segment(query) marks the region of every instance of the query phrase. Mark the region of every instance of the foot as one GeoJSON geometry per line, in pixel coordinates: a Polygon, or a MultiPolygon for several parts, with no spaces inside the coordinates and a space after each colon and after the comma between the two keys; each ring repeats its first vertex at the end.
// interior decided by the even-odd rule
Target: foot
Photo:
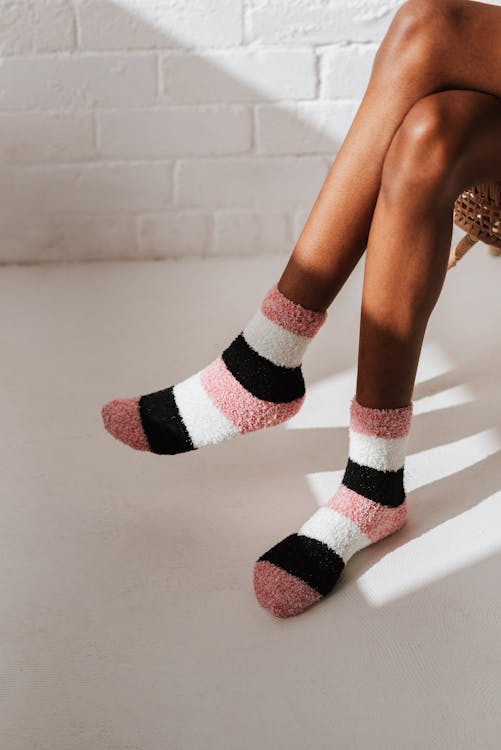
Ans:
{"type": "Polygon", "coordinates": [[[403,477],[407,440],[412,413],[412,405],[399,409],[368,409],[353,401],[351,407],[350,438],[350,455],[342,483],[335,495],[326,505],[318,509],[297,532],[284,539],[259,558],[254,569],[254,590],[259,603],[274,616],[284,618],[297,615],[332,591],[348,560],[358,551],[399,530],[405,523],[407,511],[403,477]]]}
{"type": "Polygon", "coordinates": [[[288,299],[274,286],[265,297],[259,310],[242,332],[219,357],[201,371],[174,386],[145,395],[111,401],[102,408],[104,427],[116,438],[134,449],[163,454],[176,454],[223,441],[236,435],[280,424],[298,412],[304,400],[305,388],[301,367],[302,358],[308,345],[325,320],[327,314],[308,310],[288,299]]]}

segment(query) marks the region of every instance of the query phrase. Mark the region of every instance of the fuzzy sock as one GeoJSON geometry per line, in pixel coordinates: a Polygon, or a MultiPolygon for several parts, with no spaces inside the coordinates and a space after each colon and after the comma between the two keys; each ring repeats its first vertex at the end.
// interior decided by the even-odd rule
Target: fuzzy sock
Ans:
{"type": "Polygon", "coordinates": [[[342,483],[330,501],[315,512],[296,533],[287,537],[259,558],[254,569],[254,588],[259,603],[277,617],[289,617],[300,613],[332,590],[348,560],[359,550],[397,531],[405,523],[407,511],[403,479],[405,455],[412,414],[412,405],[397,409],[373,409],[361,406],[354,398],[351,404],[349,439],[349,457],[342,483]]]}
{"type": "Polygon", "coordinates": [[[110,401],[101,409],[105,427],[113,436],[133,448],[160,454],[175,454],[218,443],[235,435],[279,424],[296,414],[303,403],[305,391],[304,381],[300,365],[306,348],[326,319],[326,313],[311,311],[285,297],[275,285],[266,295],[258,311],[241,333],[219,357],[202,370],[179,384],[147,395],[110,401]]]}

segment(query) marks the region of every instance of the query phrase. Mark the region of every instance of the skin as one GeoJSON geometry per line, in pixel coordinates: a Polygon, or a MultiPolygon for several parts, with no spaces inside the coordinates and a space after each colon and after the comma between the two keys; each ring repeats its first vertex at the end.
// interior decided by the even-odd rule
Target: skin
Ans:
{"type": "Polygon", "coordinates": [[[379,49],[367,89],[354,121],[323,185],[278,285],[284,295],[313,310],[325,310],[332,302],[367,249],[361,315],[356,399],[363,405],[374,408],[398,408],[411,402],[418,361],[426,326],[443,286],[451,240],[453,203],[458,194],[470,185],[501,179],[501,8],[471,0],[410,0],[399,9],[379,49]]]}

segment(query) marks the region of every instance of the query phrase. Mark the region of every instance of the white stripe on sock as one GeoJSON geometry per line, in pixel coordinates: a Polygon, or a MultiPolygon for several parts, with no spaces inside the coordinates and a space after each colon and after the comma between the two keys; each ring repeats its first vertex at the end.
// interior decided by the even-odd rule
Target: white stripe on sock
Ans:
{"type": "Polygon", "coordinates": [[[238,428],[225,417],[213,403],[202,386],[199,372],[174,386],[173,392],[177,407],[195,448],[216,443],[240,433],[238,428]]]}
{"type": "Polygon", "coordinates": [[[360,465],[383,471],[396,471],[404,466],[407,448],[408,437],[392,439],[380,438],[363,434],[350,429],[349,442],[349,453],[350,459],[360,465]]]}
{"type": "Polygon", "coordinates": [[[341,557],[345,563],[359,550],[371,544],[370,539],[351,521],[343,515],[333,509],[323,506],[318,509],[303,525],[297,533],[324,543],[341,557]]]}
{"type": "Polygon", "coordinates": [[[260,355],[277,365],[292,368],[300,365],[307,346],[311,342],[311,338],[303,337],[286,330],[266,317],[259,309],[243,331],[243,335],[247,343],[260,355]]]}

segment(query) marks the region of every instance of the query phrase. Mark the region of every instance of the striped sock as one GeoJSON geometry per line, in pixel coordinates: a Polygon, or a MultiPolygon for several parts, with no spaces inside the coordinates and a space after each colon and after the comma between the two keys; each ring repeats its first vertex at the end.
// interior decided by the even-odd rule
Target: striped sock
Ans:
{"type": "Polygon", "coordinates": [[[219,357],[202,370],[179,384],[147,395],[110,401],[101,409],[105,427],[113,436],[133,448],[160,454],[177,454],[222,441],[236,435],[279,424],[297,413],[304,400],[305,387],[300,365],[306,348],[325,320],[327,314],[308,310],[285,297],[275,285],[266,295],[258,311],[241,333],[219,357]]]}
{"type": "Polygon", "coordinates": [[[405,523],[407,511],[403,479],[405,455],[412,414],[412,405],[397,409],[373,409],[361,406],[353,399],[351,406],[349,441],[349,458],[341,486],[329,502],[317,510],[296,533],[287,537],[259,558],[254,568],[254,588],[259,603],[277,617],[288,617],[298,614],[332,590],[348,560],[359,550],[397,531],[405,523]]]}

